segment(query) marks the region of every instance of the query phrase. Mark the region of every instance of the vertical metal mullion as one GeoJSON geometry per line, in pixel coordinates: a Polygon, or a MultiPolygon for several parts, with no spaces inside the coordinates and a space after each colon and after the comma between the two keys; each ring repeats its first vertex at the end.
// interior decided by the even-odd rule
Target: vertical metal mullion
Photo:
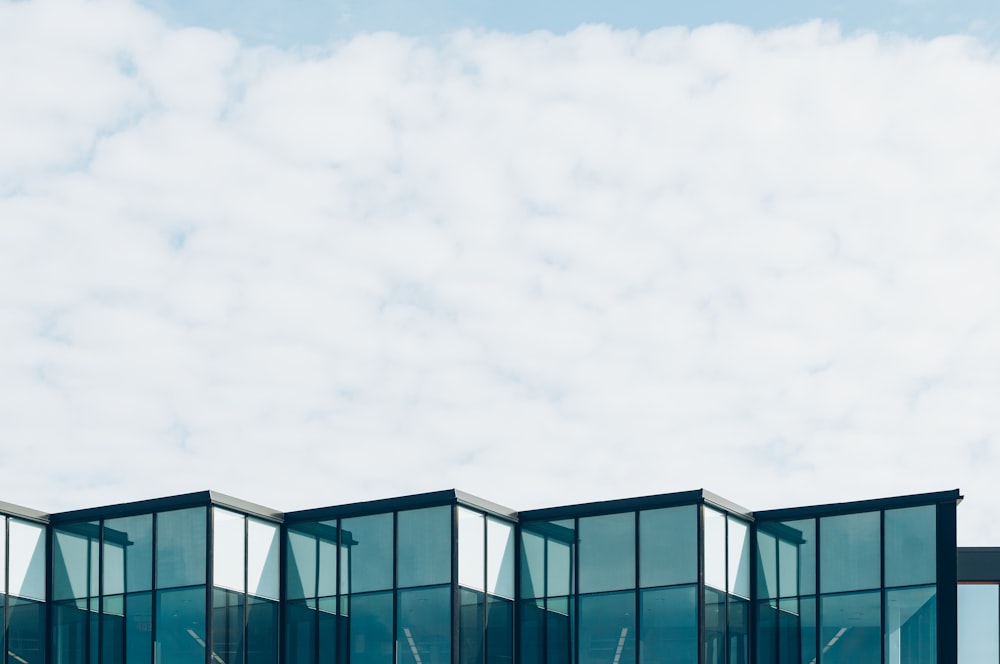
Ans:
{"type": "Polygon", "coordinates": [[[634,614],[633,612],[635,623],[633,629],[635,633],[635,653],[633,658],[633,662],[638,662],[639,660],[642,637],[641,604],[640,597],[641,591],[640,568],[641,563],[640,544],[640,511],[636,510],[634,514],[634,614]]]}
{"type": "Polygon", "coordinates": [[[570,572],[571,580],[570,587],[571,597],[567,607],[572,613],[572,620],[568,621],[570,628],[569,642],[571,651],[570,660],[573,664],[579,663],[579,649],[578,645],[580,632],[579,623],[580,616],[579,563],[579,540],[580,518],[573,518],[573,539],[572,543],[570,572]]]}
{"type": "Polygon", "coordinates": [[[214,619],[213,610],[214,588],[214,572],[213,568],[214,558],[214,507],[211,503],[203,509],[207,510],[206,527],[205,598],[206,615],[205,620],[206,632],[204,639],[206,643],[205,654],[205,664],[213,664],[212,654],[214,650],[214,619]]]}
{"type": "Polygon", "coordinates": [[[697,504],[697,525],[698,535],[697,540],[698,558],[697,562],[698,566],[697,612],[698,616],[698,664],[706,664],[706,631],[705,627],[706,617],[705,605],[706,597],[705,568],[705,525],[704,521],[705,513],[705,505],[703,499],[697,504]]]}
{"type": "Polygon", "coordinates": [[[151,561],[152,565],[151,574],[151,624],[152,636],[150,645],[151,649],[151,660],[156,664],[160,664],[157,660],[156,651],[158,636],[157,628],[158,598],[158,513],[154,512],[151,516],[152,524],[152,550],[151,561]]]}
{"type": "Polygon", "coordinates": [[[315,558],[312,599],[314,604],[312,618],[314,624],[314,628],[312,637],[313,641],[313,651],[316,661],[319,662],[320,646],[321,640],[320,635],[321,623],[320,619],[319,592],[319,580],[321,572],[320,568],[321,562],[321,552],[320,537],[318,533],[314,535],[315,540],[314,553],[315,558]]]}
{"type": "Polygon", "coordinates": [[[398,531],[398,511],[392,511],[393,559],[392,582],[392,632],[391,636],[392,644],[392,661],[394,664],[399,662],[398,648],[398,626],[399,600],[398,577],[398,560],[399,554],[398,531]]]}
{"type": "Polygon", "coordinates": [[[104,622],[103,618],[104,614],[104,593],[103,589],[104,555],[104,521],[102,519],[98,521],[98,566],[97,570],[98,578],[98,600],[97,607],[98,633],[97,656],[98,662],[93,664],[99,664],[103,658],[104,622]]]}
{"type": "Polygon", "coordinates": [[[458,664],[461,644],[460,639],[460,591],[458,581],[458,505],[456,500],[450,506],[450,531],[451,535],[450,548],[451,555],[450,584],[450,628],[452,639],[451,658],[452,664],[458,664]]]}
{"type": "Polygon", "coordinates": [[[730,647],[730,621],[729,617],[730,595],[729,589],[730,585],[729,554],[729,517],[728,513],[722,513],[725,525],[724,532],[725,533],[723,545],[725,576],[723,592],[723,597],[724,601],[723,608],[724,624],[723,633],[724,639],[722,651],[723,655],[723,662],[728,664],[730,647]]]}
{"type": "Polygon", "coordinates": [[[244,527],[244,544],[243,559],[244,574],[242,630],[243,640],[242,654],[245,662],[249,648],[248,617],[249,619],[249,573],[248,569],[249,549],[249,520],[247,515],[243,515],[244,527]]]}
{"type": "Polygon", "coordinates": [[[815,614],[814,643],[814,659],[818,662],[820,657],[822,614],[821,591],[821,553],[822,539],[821,526],[822,518],[814,518],[814,527],[816,535],[816,543],[814,555],[814,610],[815,614]]]}
{"type": "MultiPolygon", "coordinates": [[[[756,521],[748,522],[749,540],[748,564],[750,577],[748,597],[747,635],[748,663],[757,664],[756,652],[757,648],[757,570],[758,566],[756,562],[759,558],[757,547],[757,534],[756,521]]],[[[780,590],[776,578],[776,605],[780,605],[780,590]]],[[[775,551],[775,570],[778,571],[778,547],[776,538],[775,551]]],[[[778,620],[780,620],[780,608],[777,612],[776,629],[778,620]]],[[[777,654],[778,639],[775,639],[775,651],[777,654]]],[[[777,660],[780,662],[780,655],[777,660]]]]}
{"type": "Polygon", "coordinates": [[[482,559],[484,585],[483,594],[482,647],[482,661],[486,664],[490,664],[488,660],[489,646],[488,639],[489,615],[488,615],[490,603],[489,598],[489,529],[489,516],[483,512],[483,561],[482,559]]]}
{"type": "Polygon", "coordinates": [[[880,562],[880,585],[879,589],[880,603],[880,637],[881,646],[880,661],[885,664],[885,655],[888,644],[886,624],[887,620],[888,599],[885,581],[885,510],[879,510],[880,544],[879,548],[880,562]]]}

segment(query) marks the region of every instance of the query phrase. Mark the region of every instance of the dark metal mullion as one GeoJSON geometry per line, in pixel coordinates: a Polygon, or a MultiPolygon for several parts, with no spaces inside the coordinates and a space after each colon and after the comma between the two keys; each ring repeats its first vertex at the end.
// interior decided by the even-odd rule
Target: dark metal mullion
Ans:
{"type": "MultiPolygon", "coordinates": [[[[103,618],[104,614],[104,548],[104,521],[99,519],[98,524],[98,600],[97,607],[98,633],[97,654],[98,664],[103,658],[104,622],[103,618]]],[[[124,596],[123,598],[123,613],[124,611],[124,596]]]]}
{"type": "Polygon", "coordinates": [[[819,663],[821,643],[822,608],[821,595],[821,558],[822,534],[821,530],[822,518],[813,519],[816,542],[814,554],[814,594],[813,594],[815,622],[814,633],[814,653],[815,661],[819,663]]]}
{"type": "Polygon", "coordinates": [[[483,513],[483,558],[482,562],[483,570],[483,597],[482,644],[482,661],[486,664],[490,664],[488,660],[489,644],[488,645],[489,605],[489,551],[489,516],[483,513]]]}
{"type": "Polygon", "coordinates": [[[730,585],[729,570],[729,517],[727,513],[722,513],[725,526],[723,548],[725,564],[725,573],[723,593],[724,602],[723,607],[724,624],[723,633],[724,638],[723,647],[723,661],[728,663],[730,651],[730,624],[729,616],[730,594],[729,589],[730,585]]]}
{"type": "Polygon", "coordinates": [[[150,661],[156,661],[156,648],[158,637],[157,629],[158,589],[158,580],[157,576],[158,562],[158,513],[152,513],[152,548],[151,563],[152,567],[151,572],[151,623],[152,636],[150,646],[151,650],[150,655],[150,661]]]}
{"type": "Polygon", "coordinates": [[[888,594],[885,581],[885,510],[879,510],[880,532],[880,544],[879,548],[880,562],[880,626],[881,644],[880,661],[885,664],[885,653],[888,645],[886,624],[887,622],[888,594]]]}
{"type": "Polygon", "coordinates": [[[205,620],[206,632],[204,638],[206,644],[205,653],[205,664],[212,664],[212,654],[214,650],[214,619],[213,610],[214,588],[214,572],[213,568],[214,558],[214,508],[211,504],[202,509],[207,509],[206,527],[205,598],[206,615],[205,620]]]}
{"type": "Polygon", "coordinates": [[[632,662],[638,662],[639,658],[639,650],[641,647],[641,610],[640,595],[641,591],[640,570],[640,513],[638,510],[633,513],[634,517],[634,602],[634,614],[635,650],[632,662]]]}
{"type": "Polygon", "coordinates": [[[246,660],[249,647],[248,620],[249,614],[249,573],[248,569],[249,547],[249,520],[246,515],[242,515],[244,526],[244,537],[243,566],[244,570],[243,581],[243,598],[242,634],[243,638],[242,644],[243,662],[246,660]]]}
{"type": "Polygon", "coordinates": [[[320,614],[319,581],[321,570],[321,548],[319,535],[314,535],[315,540],[314,555],[315,557],[312,600],[314,604],[313,610],[312,621],[314,624],[313,637],[314,647],[313,652],[317,661],[319,661],[321,639],[320,634],[321,625],[320,614]]]}
{"type": "Polygon", "coordinates": [[[399,605],[398,572],[399,545],[398,540],[398,511],[393,511],[392,515],[393,543],[392,598],[392,662],[398,662],[398,631],[399,627],[398,622],[399,605]]]}
{"type": "Polygon", "coordinates": [[[705,581],[705,547],[704,543],[705,533],[704,521],[705,513],[705,505],[702,501],[698,506],[697,528],[698,532],[697,544],[698,552],[698,599],[697,603],[698,623],[698,663],[705,664],[706,659],[706,615],[705,604],[707,596],[707,587],[705,581]]]}
{"type": "MultiPolygon", "coordinates": [[[[757,597],[758,593],[757,562],[760,557],[758,549],[756,522],[749,522],[748,527],[749,543],[749,556],[748,563],[750,578],[748,596],[749,594],[746,640],[747,638],[748,658],[749,664],[757,664],[757,638],[750,639],[750,634],[757,635],[757,616],[759,605],[757,597]]],[[[775,591],[776,599],[775,652],[780,663],[780,654],[778,650],[777,625],[780,620],[780,582],[777,577],[779,568],[778,555],[778,541],[775,537],[775,591]]]]}
{"type": "Polygon", "coordinates": [[[567,622],[571,625],[569,639],[571,654],[571,662],[575,664],[579,663],[579,649],[578,644],[580,631],[579,624],[580,617],[579,562],[579,541],[580,519],[574,518],[573,540],[571,551],[571,563],[569,572],[571,579],[570,587],[571,597],[567,609],[572,611],[572,620],[567,622]]]}

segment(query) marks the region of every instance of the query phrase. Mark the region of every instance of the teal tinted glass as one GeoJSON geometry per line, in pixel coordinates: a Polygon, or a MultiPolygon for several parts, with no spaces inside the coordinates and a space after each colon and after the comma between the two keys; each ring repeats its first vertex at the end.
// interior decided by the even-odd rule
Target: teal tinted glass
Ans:
{"type": "Polygon", "coordinates": [[[678,507],[639,511],[639,556],[640,585],[644,587],[691,583],[696,582],[698,549],[697,534],[697,505],[688,505],[678,507]]]}
{"type": "Polygon", "coordinates": [[[780,597],[790,597],[815,594],[816,578],[816,527],[814,518],[778,523],[775,533],[780,533],[778,537],[779,577],[780,597]]]}
{"type": "Polygon", "coordinates": [[[147,592],[126,595],[125,603],[125,615],[124,632],[126,663],[131,664],[149,664],[152,660],[152,647],[153,643],[151,626],[153,622],[153,608],[152,593],[147,592]]]}
{"type": "Polygon", "coordinates": [[[635,586],[635,512],[580,518],[578,526],[579,593],[587,593],[627,589],[635,586]]]}
{"type": "Polygon", "coordinates": [[[880,550],[880,512],[875,512],[862,513],[820,518],[820,536],[821,540],[820,563],[821,592],[826,593],[876,588],[881,585],[880,550]]]}
{"type": "Polygon", "coordinates": [[[756,551],[757,579],[757,598],[778,598],[778,562],[777,558],[778,544],[776,536],[764,530],[764,525],[758,529],[756,551]]]}
{"type": "Polygon", "coordinates": [[[726,593],[707,587],[704,591],[704,618],[705,622],[703,647],[705,664],[726,664],[726,654],[727,650],[726,637],[726,593]]]}
{"type": "Polygon", "coordinates": [[[204,584],[206,579],[207,533],[207,512],[204,507],[158,513],[156,524],[157,534],[156,581],[159,588],[204,584]]]}
{"type": "Polygon", "coordinates": [[[57,600],[92,597],[98,595],[98,581],[97,568],[99,560],[99,526],[88,522],[53,529],[52,592],[53,599],[57,600]]]}
{"type": "Polygon", "coordinates": [[[521,568],[520,575],[520,593],[523,598],[545,597],[545,540],[543,536],[529,531],[526,526],[522,531],[520,551],[521,568]]]}
{"type": "Polygon", "coordinates": [[[636,660],[635,623],[635,592],[622,592],[579,596],[579,617],[578,660],[579,664],[607,664],[613,662],[620,664],[634,664],[636,660]]]}
{"type": "Polygon", "coordinates": [[[639,654],[639,664],[685,663],[698,661],[698,620],[697,585],[690,585],[670,588],[644,590],[640,592],[640,631],[642,635],[639,654]]]}
{"type": "Polygon", "coordinates": [[[727,586],[727,576],[726,572],[728,551],[727,552],[726,534],[727,522],[726,515],[710,508],[703,507],[704,531],[704,579],[706,585],[721,590],[725,590],[727,586]]]}
{"type": "Polygon", "coordinates": [[[399,587],[407,587],[447,583],[451,582],[452,506],[441,506],[429,508],[399,512],[397,516],[397,530],[399,539],[397,549],[397,583],[399,587]]]}
{"type": "Polygon", "coordinates": [[[958,664],[1000,664],[1000,584],[959,584],[958,589],[958,664]]]}
{"type": "Polygon", "coordinates": [[[822,644],[820,664],[878,664],[881,660],[882,641],[881,628],[881,592],[870,592],[839,595],[822,597],[820,601],[820,643],[822,644]]]}
{"type": "Polygon", "coordinates": [[[885,585],[890,586],[928,584],[936,582],[936,515],[937,509],[935,504],[903,509],[885,511],[885,585]]]}
{"type": "Polygon", "coordinates": [[[393,664],[393,592],[376,593],[353,595],[350,599],[350,619],[349,623],[350,659],[351,664],[393,664]]]}
{"type": "Polygon", "coordinates": [[[106,595],[115,593],[145,591],[152,589],[152,564],[153,518],[151,514],[108,520],[104,521],[103,535],[104,541],[104,587],[106,595]]]}
{"type": "Polygon", "coordinates": [[[937,664],[937,614],[936,589],[932,586],[928,587],[891,590],[886,593],[885,617],[886,641],[885,664],[937,664]]]}
{"type": "Polygon", "coordinates": [[[341,536],[349,557],[350,581],[349,592],[355,593],[392,588],[393,578],[393,515],[389,513],[341,520],[341,536]]]}
{"type": "Polygon", "coordinates": [[[156,593],[155,640],[154,648],[157,655],[156,662],[198,662],[205,660],[205,643],[207,643],[205,606],[207,590],[203,587],[161,591],[156,593]]]}
{"type": "Polygon", "coordinates": [[[445,586],[433,588],[423,588],[398,591],[397,642],[398,646],[397,661],[402,664],[451,664],[451,587],[445,586]]]}

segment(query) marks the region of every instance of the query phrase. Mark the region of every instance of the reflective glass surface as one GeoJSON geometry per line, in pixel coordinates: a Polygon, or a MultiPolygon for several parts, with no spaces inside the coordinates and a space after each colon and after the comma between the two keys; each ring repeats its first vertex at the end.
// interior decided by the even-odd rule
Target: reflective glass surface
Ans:
{"type": "Polygon", "coordinates": [[[213,507],[213,585],[243,593],[245,589],[245,544],[246,536],[244,515],[213,507]]]}
{"type": "Polygon", "coordinates": [[[728,589],[731,594],[744,598],[750,598],[750,546],[749,525],[743,521],[729,517],[728,522],[728,589]]]}
{"type": "Polygon", "coordinates": [[[820,664],[880,664],[882,656],[881,619],[881,592],[869,592],[821,597],[820,603],[820,647],[821,653],[820,664]]]}
{"type": "Polygon", "coordinates": [[[310,602],[304,601],[285,601],[285,640],[284,644],[286,664],[313,664],[316,660],[317,626],[315,606],[310,602]]]}
{"type": "Polygon", "coordinates": [[[726,590],[726,570],[727,558],[726,535],[726,516],[718,511],[705,507],[703,511],[704,527],[704,576],[706,585],[721,590],[726,590]]]}
{"type": "MultiPolygon", "coordinates": [[[[578,526],[579,593],[587,593],[627,589],[635,586],[635,512],[580,518],[578,526]]],[[[581,620],[584,615],[581,608],[581,620]]]]}
{"type": "Polygon", "coordinates": [[[126,595],[125,601],[126,613],[124,623],[124,631],[126,660],[127,664],[148,664],[152,661],[153,645],[152,625],[153,619],[153,604],[151,591],[126,595]]]}
{"type": "Polygon", "coordinates": [[[747,664],[750,655],[749,622],[750,604],[748,600],[731,595],[729,599],[728,610],[728,664],[747,664]]]}
{"type": "Polygon", "coordinates": [[[90,629],[89,619],[91,614],[84,608],[79,607],[75,602],[55,602],[52,608],[52,654],[56,662],[60,664],[86,664],[88,649],[88,640],[90,629]]]}
{"type": "Polygon", "coordinates": [[[386,592],[352,595],[350,601],[350,664],[393,664],[393,592],[386,592]]]}
{"type": "Polygon", "coordinates": [[[486,521],[487,529],[487,592],[510,599],[515,597],[515,549],[513,524],[488,516],[486,521]]]}
{"type": "Polygon", "coordinates": [[[487,596],[487,624],[486,633],[487,655],[487,664],[509,664],[513,661],[514,639],[514,601],[494,596],[487,596]]]}
{"type": "Polygon", "coordinates": [[[704,592],[704,613],[705,617],[704,638],[704,658],[705,664],[725,664],[727,651],[726,642],[726,593],[707,587],[704,592]]]}
{"type": "Polygon", "coordinates": [[[399,587],[406,587],[449,583],[451,579],[452,520],[452,506],[441,506],[423,509],[402,511],[397,514],[397,531],[399,540],[397,548],[397,583],[399,587]]]}
{"type": "MultiPolygon", "coordinates": [[[[278,660],[278,602],[251,596],[247,600],[246,635],[246,664],[276,664],[278,660]]],[[[331,662],[335,661],[332,656],[320,661],[331,662]]]]}
{"type": "Polygon", "coordinates": [[[573,567],[572,563],[573,549],[572,545],[561,539],[548,538],[547,543],[547,559],[546,592],[549,597],[570,595],[572,587],[572,575],[573,567]]]}
{"type": "Polygon", "coordinates": [[[636,597],[634,592],[622,592],[590,595],[581,595],[579,599],[579,613],[578,660],[579,664],[634,664],[636,656],[636,626],[635,607],[636,597]]]}
{"type": "MultiPolygon", "coordinates": [[[[44,600],[46,596],[46,549],[45,526],[12,518],[8,522],[9,531],[8,546],[8,594],[32,599],[44,600]]],[[[11,602],[10,606],[27,607],[22,611],[26,616],[34,609],[32,604],[18,603],[11,602]]],[[[30,621],[23,623],[28,625],[30,621]]]]}
{"type": "Polygon", "coordinates": [[[758,528],[756,557],[757,567],[757,598],[778,598],[778,542],[776,536],[764,530],[767,526],[763,525],[758,528]]]}
{"type": "Polygon", "coordinates": [[[862,513],[820,518],[820,533],[821,543],[820,560],[821,592],[825,593],[879,588],[881,581],[880,556],[880,512],[862,513]]]}
{"type": "Polygon", "coordinates": [[[697,505],[689,505],[678,507],[643,511],[639,512],[640,585],[646,587],[696,582],[698,549],[697,536],[697,505]]]}
{"type": "MultiPolygon", "coordinates": [[[[9,664],[28,662],[30,664],[40,664],[45,661],[46,645],[46,630],[45,603],[28,599],[13,597],[6,597],[8,615],[7,638],[6,649],[9,664]]],[[[11,519],[12,527],[15,521],[11,519]]]]}
{"type": "Polygon", "coordinates": [[[206,575],[207,537],[207,510],[200,507],[196,508],[158,513],[156,520],[157,537],[156,566],[156,581],[159,588],[204,584],[206,575]]]}
{"type": "Polygon", "coordinates": [[[317,546],[315,537],[310,534],[304,534],[289,528],[286,539],[287,563],[286,575],[287,579],[286,593],[289,599],[298,599],[316,596],[317,546]]]}
{"type": "Polygon", "coordinates": [[[123,518],[106,520],[104,524],[104,584],[105,592],[111,594],[126,592],[146,591],[152,589],[153,517],[149,514],[123,518]]]}
{"type": "MultiPolygon", "coordinates": [[[[252,518],[247,518],[247,567],[248,593],[261,597],[277,600],[280,594],[279,541],[280,530],[276,524],[252,518]]],[[[330,566],[336,571],[335,560],[330,566]]],[[[335,591],[335,582],[331,589],[335,591]]],[[[331,549],[335,550],[332,546],[328,545],[331,549]]]]}
{"type": "Polygon", "coordinates": [[[958,664],[1000,664],[1000,587],[996,584],[958,584],[958,664]]]}
{"type": "Polygon", "coordinates": [[[778,549],[779,567],[779,588],[781,597],[792,597],[800,595],[811,595],[815,593],[816,544],[815,519],[780,522],[778,549]]]}
{"type": "Polygon", "coordinates": [[[545,664],[569,664],[573,661],[572,657],[573,631],[573,620],[572,605],[567,597],[548,598],[546,602],[545,657],[545,664]]]}
{"type": "Polygon", "coordinates": [[[793,651],[795,640],[794,631],[798,631],[801,656],[797,661],[801,664],[814,664],[817,660],[817,601],[815,597],[807,597],[797,600],[782,600],[780,607],[784,616],[789,616],[790,620],[783,620],[781,624],[780,640],[782,644],[788,643],[792,645],[783,651],[781,660],[783,664],[792,664],[796,662],[793,651]]]}
{"type": "Polygon", "coordinates": [[[530,599],[520,601],[520,634],[519,663],[524,664],[540,664],[545,661],[545,649],[546,611],[544,607],[545,599],[530,599]]]}
{"type": "Polygon", "coordinates": [[[399,650],[397,659],[402,664],[451,664],[451,590],[449,586],[433,588],[423,588],[398,591],[399,599],[397,641],[399,650]]]}
{"type": "Polygon", "coordinates": [[[482,664],[484,657],[485,593],[463,588],[460,591],[460,611],[459,660],[461,664],[482,664]]]}
{"type": "Polygon", "coordinates": [[[936,517],[937,509],[935,504],[904,509],[890,510],[885,511],[885,585],[890,586],[929,584],[936,582],[936,517]]]}
{"type": "Polygon", "coordinates": [[[124,596],[120,595],[105,596],[102,602],[101,629],[101,651],[100,664],[124,664],[125,624],[124,596]]]}
{"type": "Polygon", "coordinates": [[[520,593],[523,598],[545,597],[545,538],[524,528],[522,531],[520,552],[521,558],[520,593]]]}
{"type": "Polygon", "coordinates": [[[640,629],[641,639],[639,653],[639,664],[686,664],[697,661],[698,651],[698,625],[697,586],[696,585],[646,590],[640,591],[640,629]]]}
{"type": "Polygon", "coordinates": [[[205,624],[206,589],[202,587],[160,591],[156,593],[155,663],[204,661],[207,639],[205,624]]]}
{"type": "Polygon", "coordinates": [[[350,573],[350,592],[362,592],[392,588],[393,576],[393,515],[389,513],[341,520],[343,542],[349,547],[350,573]]]}
{"type": "Polygon", "coordinates": [[[457,511],[458,515],[458,563],[459,584],[476,590],[485,591],[485,551],[486,545],[485,518],[483,514],[459,507],[457,511]]]}
{"type": "Polygon", "coordinates": [[[886,664],[937,664],[937,607],[935,587],[931,586],[887,591],[885,611],[886,647],[886,664]]]}
{"type": "Polygon", "coordinates": [[[215,588],[213,592],[212,648],[214,653],[224,662],[242,662],[244,650],[244,599],[245,595],[241,592],[215,588]]]}
{"type": "Polygon", "coordinates": [[[317,590],[318,596],[325,597],[336,595],[338,584],[337,574],[338,570],[337,558],[339,546],[337,542],[338,532],[334,521],[327,524],[319,524],[325,527],[318,539],[318,567],[317,590]]]}
{"type": "Polygon", "coordinates": [[[53,528],[52,593],[54,600],[90,597],[98,593],[98,581],[96,569],[99,559],[98,545],[99,539],[99,528],[92,524],[78,524],[71,529],[53,528]],[[89,531],[89,535],[82,534],[89,531]]]}

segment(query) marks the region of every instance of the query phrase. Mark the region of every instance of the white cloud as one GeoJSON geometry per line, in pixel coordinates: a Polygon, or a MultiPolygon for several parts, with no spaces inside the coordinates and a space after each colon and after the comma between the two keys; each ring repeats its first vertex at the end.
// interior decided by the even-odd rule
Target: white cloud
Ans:
{"type": "Polygon", "coordinates": [[[961,509],[962,538],[969,543],[1000,540],[1000,526],[989,508],[997,452],[1000,360],[999,163],[1000,60],[969,37],[918,41],[869,34],[847,37],[822,22],[760,34],[729,25],[635,33],[588,25],[564,36],[460,32],[433,43],[384,34],[362,35],[319,52],[249,49],[225,33],[168,27],[152,13],[119,1],[0,2],[0,424],[7,500],[55,510],[211,487],[284,510],[454,486],[521,508],[704,486],[755,509],[960,487],[972,498],[961,509]]]}

